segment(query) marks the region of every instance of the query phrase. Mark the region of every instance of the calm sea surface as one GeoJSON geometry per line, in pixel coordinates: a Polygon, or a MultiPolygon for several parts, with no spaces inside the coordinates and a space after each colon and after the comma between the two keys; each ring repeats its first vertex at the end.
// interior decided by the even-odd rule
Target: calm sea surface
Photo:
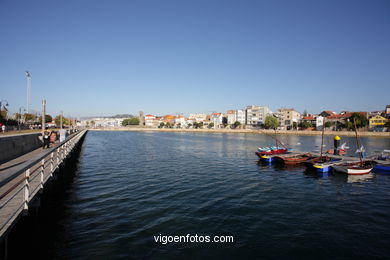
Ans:
{"type": "MultiPolygon", "coordinates": [[[[190,259],[225,259],[229,258],[254,259],[317,259],[386,258],[390,257],[390,175],[373,174],[363,179],[347,177],[341,174],[322,176],[305,171],[302,167],[284,168],[279,165],[260,164],[255,153],[257,147],[273,145],[274,141],[270,137],[261,135],[238,134],[174,133],[139,132],[89,132],[84,142],[75,176],[61,205],[61,212],[54,220],[60,227],[55,229],[48,249],[51,257],[71,259],[169,259],[173,258],[190,259]],[[154,236],[165,235],[234,236],[234,243],[155,243],[154,236]]],[[[302,136],[280,136],[280,139],[297,149],[307,151],[319,150],[322,137],[302,136]]],[[[390,147],[390,139],[376,138],[361,138],[368,154],[390,147]]],[[[343,137],[342,142],[346,141],[353,154],[356,149],[354,138],[343,137]]],[[[333,137],[325,137],[326,149],[332,148],[333,137]]]]}

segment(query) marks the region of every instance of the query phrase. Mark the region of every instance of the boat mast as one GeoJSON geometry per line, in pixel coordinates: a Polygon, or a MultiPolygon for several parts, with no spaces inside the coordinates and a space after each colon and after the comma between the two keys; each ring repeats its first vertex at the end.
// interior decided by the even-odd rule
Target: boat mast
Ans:
{"type": "Polygon", "coordinates": [[[320,154],[320,158],[322,158],[323,150],[323,146],[324,132],[324,128],[325,128],[323,124],[322,133],[321,148],[320,152],[321,150],[320,154]]]}
{"type": "Polygon", "coordinates": [[[357,146],[359,150],[359,153],[360,163],[363,164],[362,157],[361,144],[360,144],[358,136],[357,131],[356,121],[354,117],[354,123],[355,133],[357,146]]]}

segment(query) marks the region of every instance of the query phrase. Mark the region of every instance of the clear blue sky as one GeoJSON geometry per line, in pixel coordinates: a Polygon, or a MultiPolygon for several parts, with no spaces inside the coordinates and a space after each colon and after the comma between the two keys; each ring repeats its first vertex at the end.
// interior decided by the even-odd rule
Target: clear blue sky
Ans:
{"type": "Polygon", "coordinates": [[[282,107],[293,107],[302,112],[306,109],[313,114],[326,110],[366,111],[381,110],[390,102],[390,0],[346,1],[341,0],[329,1],[247,1],[243,0],[231,1],[204,0],[148,1],[91,0],[35,1],[0,0],[0,99],[8,99],[10,111],[17,111],[20,106],[26,106],[26,87],[25,70],[32,72],[32,107],[40,111],[40,100],[47,99],[47,111],[54,116],[63,110],[65,115],[79,116],[110,115],[120,113],[137,113],[141,110],[155,114],[225,111],[229,109],[239,109],[251,104],[268,105],[273,110],[282,107]]]}

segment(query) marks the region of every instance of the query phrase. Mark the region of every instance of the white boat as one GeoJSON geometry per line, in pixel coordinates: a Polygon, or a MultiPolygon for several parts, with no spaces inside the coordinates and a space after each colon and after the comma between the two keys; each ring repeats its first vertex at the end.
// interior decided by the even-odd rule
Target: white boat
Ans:
{"type": "Polygon", "coordinates": [[[368,174],[372,171],[373,167],[373,165],[371,161],[363,161],[361,162],[352,162],[340,164],[333,165],[332,168],[336,171],[350,175],[361,175],[368,174]]]}

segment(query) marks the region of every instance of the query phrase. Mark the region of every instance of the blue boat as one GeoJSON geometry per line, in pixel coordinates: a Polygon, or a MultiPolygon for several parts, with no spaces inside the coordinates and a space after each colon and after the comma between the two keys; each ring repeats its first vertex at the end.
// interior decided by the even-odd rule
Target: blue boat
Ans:
{"type": "Polygon", "coordinates": [[[378,173],[390,173],[390,163],[386,164],[378,163],[380,164],[376,164],[373,169],[373,172],[378,173]]]}
{"type": "Polygon", "coordinates": [[[373,171],[373,172],[378,173],[390,173],[390,150],[384,150],[381,154],[381,155],[377,157],[376,165],[374,166],[373,171]]]}

